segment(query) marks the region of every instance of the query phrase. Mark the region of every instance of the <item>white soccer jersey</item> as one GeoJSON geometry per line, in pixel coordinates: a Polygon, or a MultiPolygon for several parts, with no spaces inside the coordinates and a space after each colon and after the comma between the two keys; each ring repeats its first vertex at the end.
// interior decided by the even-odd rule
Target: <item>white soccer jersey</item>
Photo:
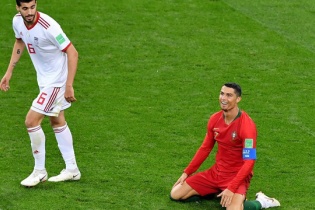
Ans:
{"type": "Polygon", "coordinates": [[[13,27],[16,39],[22,39],[25,44],[34,66],[37,73],[37,81],[40,88],[47,87],[60,87],[65,85],[68,73],[67,56],[65,52],[67,48],[72,44],[65,34],[58,23],[53,19],[47,15],[41,12],[37,12],[37,16],[35,21],[33,25],[28,28],[24,23],[22,16],[18,13],[13,19],[13,27]]]}

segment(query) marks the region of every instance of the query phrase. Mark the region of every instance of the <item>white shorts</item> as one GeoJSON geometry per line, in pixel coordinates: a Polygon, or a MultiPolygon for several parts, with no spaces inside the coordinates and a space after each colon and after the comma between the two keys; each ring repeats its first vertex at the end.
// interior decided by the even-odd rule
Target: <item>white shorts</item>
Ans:
{"type": "Polygon", "coordinates": [[[66,101],[64,96],[65,92],[65,86],[61,87],[48,87],[40,89],[40,92],[36,99],[33,102],[31,108],[34,111],[43,114],[47,116],[55,116],[57,117],[59,115],[60,111],[64,110],[70,107],[71,105],[72,104],[66,101]]]}

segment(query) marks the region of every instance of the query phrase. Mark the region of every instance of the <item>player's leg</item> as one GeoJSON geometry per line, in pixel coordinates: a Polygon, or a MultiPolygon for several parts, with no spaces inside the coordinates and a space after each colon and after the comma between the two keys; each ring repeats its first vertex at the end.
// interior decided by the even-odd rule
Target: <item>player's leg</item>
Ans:
{"type": "Polygon", "coordinates": [[[30,138],[31,144],[32,153],[33,155],[35,164],[34,165],[34,169],[30,176],[25,179],[21,182],[22,185],[27,186],[34,186],[41,182],[46,181],[48,177],[48,175],[45,168],[45,136],[43,131],[40,125],[45,115],[42,114],[34,111],[30,109],[26,117],[25,123],[30,138]]]}
{"type": "Polygon", "coordinates": [[[231,204],[225,209],[230,210],[257,210],[274,207],[280,206],[280,204],[276,199],[272,198],[270,198],[264,194],[260,192],[258,193],[257,194],[257,200],[247,201],[244,202],[245,198],[245,196],[237,193],[234,194],[231,204]]]}
{"type": "Polygon", "coordinates": [[[245,196],[241,194],[235,193],[232,200],[231,204],[225,209],[228,210],[258,210],[262,209],[262,207],[261,203],[257,200],[247,201],[243,201],[245,200],[245,196]]]}
{"type": "MultiPolygon", "coordinates": [[[[246,208],[246,205],[244,205],[244,202],[246,198],[247,190],[248,190],[250,186],[250,182],[252,175],[249,175],[239,186],[236,190],[233,196],[232,200],[230,204],[226,209],[229,210],[237,210],[250,209],[252,208],[246,208]]],[[[223,190],[224,189],[226,189],[230,182],[234,177],[236,175],[223,174],[222,175],[221,179],[225,181],[222,181],[223,190]]],[[[251,210],[255,210],[255,208],[254,208],[251,210]]]]}
{"type": "Polygon", "coordinates": [[[274,198],[271,198],[267,196],[263,193],[262,192],[258,192],[256,195],[256,200],[246,200],[243,205],[244,205],[244,208],[241,209],[248,210],[257,210],[274,207],[280,206],[280,205],[279,201],[274,198]]]}
{"type": "Polygon", "coordinates": [[[260,202],[256,200],[248,200],[250,201],[245,201],[244,204],[244,210],[258,210],[262,209],[262,207],[260,202]]]}
{"type": "Polygon", "coordinates": [[[50,118],[50,122],[55,134],[56,140],[57,140],[59,149],[65,162],[66,168],[62,170],[60,174],[54,177],[49,178],[48,182],[49,181],[56,182],[70,180],[78,180],[81,178],[81,174],[78,168],[76,161],[73,144],[73,140],[72,135],[67,123],[66,122],[64,114],[64,111],[61,111],[58,117],[51,116],[50,118]]]}
{"type": "Polygon", "coordinates": [[[195,195],[199,195],[198,192],[197,192],[185,182],[183,184],[179,184],[175,186],[172,188],[170,196],[172,200],[179,201],[185,200],[195,195]]]}
{"type": "Polygon", "coordinates": [[[173,187],[171,191],[171,195],[170,195],[172,200],[183,201],[193,201],[200,200],[200,196],[201,197],[212,194],[218,193],[218,191],[217,182],[215,177],[217,176],[216,172],[214,168],[210,168],[210,169],[193,175],[188,177],[183,184],[179,184],[173,187]]]}
{"type": "Polygon", "coordinates": [[[241,194],[235,193],[232,199],[231,203],[227,208],[226,206],[226,210],[243,210],[243,203],[245,199],[245,195],[243,194],[241,194]]]}

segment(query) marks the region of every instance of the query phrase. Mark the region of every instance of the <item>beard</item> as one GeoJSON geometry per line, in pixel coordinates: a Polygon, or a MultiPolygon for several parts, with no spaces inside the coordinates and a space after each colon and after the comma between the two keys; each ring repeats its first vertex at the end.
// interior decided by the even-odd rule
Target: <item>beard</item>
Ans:
{"type": "Polygon", "coordinates": [[[22,16],[24,20],[24,22],[28,25],[32,25],[34,23],[35,15],[30,15],[26,16],[22,16]]]}
{"type": "Polygon", "coordinates": [[[234,106],[230,107],[232,106],[225,106],[227,107],[222,108],[224,107],[221,107],[221,110],[225,112],[228,112],[234,109],[234,106]]]}

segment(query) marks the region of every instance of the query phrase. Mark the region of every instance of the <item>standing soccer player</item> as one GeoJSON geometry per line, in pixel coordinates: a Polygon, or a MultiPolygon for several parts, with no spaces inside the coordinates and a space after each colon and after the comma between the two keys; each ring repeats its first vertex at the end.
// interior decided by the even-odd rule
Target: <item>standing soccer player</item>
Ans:
{"type": "Polygon", "coordinates": [[[32,151],[35,164],[33,172],[25,179],[20,183],[25,186],[34,186],[41,182],[47,181],[56,182],[70,180],[80,180],[81,174],[77,165],[74,151],[72,135],[67,124],[65,119],[64,110],[70,107],[72,102],[76,101],[74,94],[73,84],[77,68],[78,57],[78,53],[75,48],[57,22],[49,16],[36,10],[37,4],[36,0],[16,0],[16,8],[18,12],[13,19],[13,27],[16,39],[8,68],[0,84],[1,91],[8,91],[10,87],[9,84],[14,68],[18,62],[25,48],[28,52],[35,68],[37,75],[37,79],[40,92],[33,102],[26,116],[25,124],[30,138],[32,151]],[[50,118],[50,122],[56,137],[60,151],[65,162],[66,168],[62,170],[60,174],[48,179],[48,174],[45,167],[45,136],[40,124],[46,115],[50,118]]]}
{"type": "Polygon", "coordinates": [[[217,112],[211,116],[208,123],[206,136],[202,144],[189,164],[181,176],[174,185],[171,191],[171,199],[179,201],[188,200],[196,196],[204,196],[210,194],[217,194],[221,199],[220,204],[228,210],[257,209],[280,206],[280,204],[275,198],[270,198],[261,192],[257,193],[255,201],[247,201],[244,203],[246,194],[249,187],[256,158],[256,144],[257,132],[255,124],[246,112],[239,109],[238,104],[241,100],[241,87],[235,83],[225,83],[221,89],[219,99],[221,111],[217,112]],[[210,169],[194,174],[206,159],[214,147],[216,142],[218,145],[215,164],[210,169]]]}

